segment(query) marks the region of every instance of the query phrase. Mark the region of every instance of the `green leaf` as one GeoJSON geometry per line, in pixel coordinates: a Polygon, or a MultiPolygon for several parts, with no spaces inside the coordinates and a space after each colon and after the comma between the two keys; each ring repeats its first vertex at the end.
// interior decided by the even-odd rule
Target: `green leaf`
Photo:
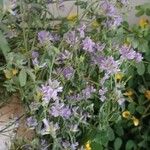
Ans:
{"type": "Polygon", "coordinates": [[[138,49],[140,52],[148,53],[149,51],[149,45],[147,44],[149,44],[148,41],[149,40],[141,39],[140,38],[138,49]]]}
{"type": "Polygon", "coordinates": [[[116,124],[115,127],[115,131],[118,136],[122,136],[124,133],[124,131],[121,125],[120,124],[116,124]]]}
{"type": "Polygon", "coordinates": [[[132,113],[134,113],[136,108],[135,109],[135,104],[133,102],[128,105],[128,110],[132,113]]]}
{"type": "Polygon", "coordinates": [[[147,68],[147,71],[150,75],[150,63],[147,68]]]}
{"type": "Polygon", "coordinates": [[[100,131],[96,134],[94,139],[93,140],[94,142],[99,143],[103,145],[107,145],[108,142],[107,131],[103,130],[101,131],[100,131]]]}
{"type": "Polygon", "coordinates": [[[111,114],[110,121],[114,122],[118,122],[118,121],[120,118],[120,114],[117,112],[115,112],[111,114]]]}
{"type": "Polygon", "coordinates": [[[144,94],[146,89],[144,85],[140,85],[138,88],[138,91],[143,94],[144,94]]]}
{"type": "Polygon", "coordinates": [[[143,106],[138,106],[136,109],[137,112],[141,114],[143,114],[145,110],[145,107],[143,106]]]}
{"type": "Polygon", "coordinates": [[[136,8],[134,9],[138,10],[142,9],[141,6],[142,5],[138,5],[134,7],[136,8]]]}
{"type": "Polygon", "coordinates": [[[146,11],[145,11],[147,16],[150,16],[150,8],[147,8],[146,11]]]}
{"type": "Polygon", "coordinates": [[[33,81],[35,81],[36,77],[32,70],[30,69],[28,69],[26,70],[28,75],[30,76],[33,81]]]}
{"type": "Polygon", "coordinates": [[[132,42],[132,44],[133,48],[137,48],[139,44],[139,41],[137,39],[133,39],[132,42]]]}
{"type": "Polygon", "coordinates": [[[135,68],[134,67],[130,67],[130,69],[129,67],[126,73],[128,76],[128,77],[136,75],[135,74],[135,68]]]}
{"type": "Polygon", "coordinates": [[[143,75],[145,72],[145,66],[143,62],[141,62],[136,65],[137,71],[137,72],[139,75],[143,75]]]}
{"type": "Polygon", "coordinates": [[[95,142],[92,142],[91,145],[91,149],[94,150],[103,150],[103,146],[99,143],[95,142]]]}
{"type": "Polygon", "coordinates": [[[53,50],[56,52],[54,53],[59,53],[59,49],[55,47],[53,47],[53,50]]]}
{"type": "Polygon", "coordinates": [[[0,29],[0,49],[1,49],[4,56],[7,61],[6,57],[7,58],[8,51],[9,53],[11,51],[9,45],[8,47],[8,43],[5,37],[4,37],[2,32],[1,31],[0,29]]]}
{"type": "Polygon", "coordinates": [[[119,138],[116,138],[114,144],[114,148],[115,150],[119,150],[121,148],[122,142],[121,138],[117,137],[119,138]]]}
{"type": "Polygon", "coordinates": [[[141,17],[140,16],[144,15],[144,10],[142,9],[140,9],[136,14],[137,17],[141,17]]]}
{"type": "Polygon", "coordinates": [[[22,69],[19,74],[19,78],[20,86],[23,86],[21,87],[25,86],[27,78],[27,75],[25,69],[22,69]]]}
{"type": "Polygon", "coordinates": [[[145,101],[145,99],[144,95],[140,95],[138,98],[138,101],[140,105],[143,105],[145,101]]]}
{"type": "Polygon", "coordinates": [[[129,140],[126,145],[126,148],[124,149],[129,150],[136,150],[136,144],[131,140],[129,140]]]}
{"type": "Polygon", "coordinates": [[[110,126],[107,131],[108,134],[107,134],[109,141],[113,141],[115,139],[115,135],[113,130],[110,126]]]}

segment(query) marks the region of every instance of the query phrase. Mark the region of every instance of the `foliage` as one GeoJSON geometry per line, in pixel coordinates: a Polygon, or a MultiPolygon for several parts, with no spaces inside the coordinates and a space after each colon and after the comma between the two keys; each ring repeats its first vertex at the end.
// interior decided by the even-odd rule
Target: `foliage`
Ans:
{"type": "MultiPolygon", "coordinates": [[[[1,14],[0,35],[1,48],[4,59],[0,70],[5,77],[4,86],[8,92],[18,92],[28,109],[27,116],[27,125],[36,131],[36,136],[32,143],[27,144],[33,149],[51,149],[55,150],[64,149],[69,149],[73,150],[78,149],[94,150],[107,149],[136,149],[143,148],[148,149],[149,129],[149,122],[146,121],[149,116],[149,101],[150,97],[149,84],[149,75],[150,71],[149,58],[149,34],[150,30],[148,21],[141,20],[140,24],[130,28],[128,23],[123,21],[122,16],[118,10],[123,8],[128,4],[124,0],[114,1],[84,1],[76,0],[77,14],[70,14],[66,17],[58,16],[51,12],[50,6],[55,3],[61,13],[65,10],[65,2],[58,1],[36,0],[31,1],[27,0],[12,1],[6,0],[1,8],[3,13],[1,14]]],[[[148,12],[148,8],[140,5],[139,11],[148,12]]]]}

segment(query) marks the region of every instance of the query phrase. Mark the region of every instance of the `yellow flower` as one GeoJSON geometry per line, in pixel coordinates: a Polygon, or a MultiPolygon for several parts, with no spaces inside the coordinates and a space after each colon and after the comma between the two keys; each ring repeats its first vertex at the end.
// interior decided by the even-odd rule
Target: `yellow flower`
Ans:
{"type": "Polygon", "coordinates": [[[147,27],[149,24],[149,20],[145,18],[141,18],[139,22],[140,27],[143,28],[147,27]]]}
{"type": "Polygon", "coordinates": [[[137,119],[137,118],[133,116],[132,119],[134,126],[138,126],[139,124],[139,119],[137,119]]]}
{"type": "Polygon", "coordinates": [[[128,91],[124,93],[124,96],[132,97],[134,93],[133,94],[133,90],[129,89],[130,90],[126,90],[128,91]]]}
{"type": "Polygon", "coordinates": [[[12,74],[15,75],[19,72],[18,71],[17,69],[12,69],[12,74]]]}
{"type": "Polygon", "coordinates": [[[123,76],[124,75],[120,72],[119,71],[116,75],[115,73],[115,79],[118,81],[122,80],[123,76]]]}
{"type": "Polygon", "coordinates": [[[71,13],[67,16],[67,20],[73,22],[75,22],[76,21],[78,16],[77,15],[76,13],[71,13]]]}
{"type": "Polygon", "coordinates": [[[130,112],[128,111],[124,111],[122,114],[123,117],[127,119],[131,116],[130,112]]]}
{"type": "Polygon", "coordinates": [[[94,20],[91,24],[93,28],[96,28],[100,26],[99,22],[96,20],[94,20]]]}
{"type": "Polygon", "coordinates": [[[85,146],[85,150],[91,150],[90,141],[87,141],[86,145],[85,146]]]}
{"type": "Polygon", "coordinates": [[[4,71],[5,76],[7,79],[11,79],[13,76],[12,71],[11,71],[7,69],[5,70],[4,71]]]}
{"type": "Polygon", "coordinates": [[[144,94],[147,99],[150,100],[150,90],[146,90],[146,92],[144,94]]]}

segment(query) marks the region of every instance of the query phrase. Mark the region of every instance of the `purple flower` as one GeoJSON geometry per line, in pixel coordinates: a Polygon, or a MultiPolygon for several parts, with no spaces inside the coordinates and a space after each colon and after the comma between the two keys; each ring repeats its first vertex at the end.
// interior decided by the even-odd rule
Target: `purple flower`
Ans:
{"type": "Polygon", "coordinates": [[[85,37],[85,31],[84,30],[86,29],[86,25],[84,24],[83,24],[76,30],[80,33],[80,37],[83,38],[85,37]]]}
{"type": "Polygon", "coordinates": [[[60,40],[60,36],[58,34],[52,33],[50,35],[50,41],[54,42],[58,42],[60,40]]]}
{"type": "Polygon", "coordinates": [[[125,99],[124,98],[119,98],[118,103],[121,107],[124,103],[125,101],[125,99]]]}
{"type": "Polygon", "coordinates": [[[31,117],[27,118],[27,124],[29,127],[34,129],[38,124],[36,119],[34,117],[30,116],[31,117]]]}
{"type": "Polygon", "coordinates": [[[101,95],[101,96],[105,94],[108,90],[108,89],[103,87],[103,88],[99,90],[99,95],[101,95]]]}
{"type": "Polygon", "coordinates": [[[63,142],[62,141],[62,145],[64,148],[65,149],[77,150],[77,146],[79,145],[78,142],[72,143],[72,144],[67,140],[63,142]]]}
{"type": "Polygon", "coordinates": [[[122,20],[122,18],[118,15],[114,5],[109,2],[105,0],[100,4],[102,5],[100,5],[107,17],[107,19],[105,23],[103,24],[107,27],[116,28],[117,27],[121,24],[122,20]]]}
{"type": "Polygon", "coordinates": [[[74,31],[72,31],[65,34],[65,36],[66,42],[71,46],[75,45],[78,41],[78,37],[76,36],[76,32],[74,31]]]}
{"type": "Polygon", "coordinates": [[[39,66],[39,63],[38,58],[34,58],[33,60],[32,58],[32,64],[35,66],[39,66]]]}
{"type": "Polygon", "coordinates": [[[100,66],[102,62],[105,58],[105,57],[101,55],[97,55],[94,53],[93,52],[91,56],[93,57],[91,57],[92,63],[93,64],[100,66]]]}
{"type": "Polygon", "coordinates": [[[118,62],[116,62],[112,56],[110,56],[108,57],[103,60],[102,61],[100,65],[100,68],[105,71],[108,73],[106,74],[116,74],[114,73],[119,72],[119,69],[118,62]]]}
{"type": "Polygon", "coordinates": [[[70,144],[71,145],[69,141],[64,141],[63,140],[62,145],[65,149],[70,148],[70,144]]]}
{"type": "Polygon", "coordinates": [[[38,34],[38,39],[41,45],[42,44],[46,44],[46,43],[51,41],[54,42],[59,41],[60,37],[56,34],[48,32],[49,31],[40,31],[38,34]]]}
{"type": "Polygon", "coordinates": [[[72,77],[74,73],[74,69],[71,67],[65,67],[62,72],[64,77],[69,80],[70,78],[71,80],[71,76],[72,77]]]}
{"type": "Polygon", "coordinates": [[[83,48],[84,50],[90,52],[94,52],[95,51],[94,46],[95,48],[95,43],[89,38],[91,37],[86,37],[82,42],[83,48]]]}
{"type": "Polygon", "coordinates": [[[121,55],[121,58],[124,59],[133,60],[135,58],[136,52],[130,47],[126,45],[123,45],[120,49],[119,51],[121,55]]]}
{"type": "Polygon", "coordinates": [[[95,48],[98,52],[102,52],[106,46],[106,44],[102,43],[104,44],[98,43],[96,45],[95,43],[95,48]]]}
{"type": "Polygon", "coordinates": [[[100,98],[100,99],[103,103],[106,99],[106,98],[103,94],[100,98]]]}
{"type": "Polygon", "coordinates": [[[33,51],[32,54],[32,64],[33,64],[35,68],[42,68],[46,66],[46,63],[40,64],[39,59],[38,61],[39,53],[37,51],[33,51]]]}
{"type": "Polygon", "coordinates": [[[65,106],[65,104],[63,103],[59,103],[59,101],[56,101],[50,109],[49,113],[51,113],[49,114],[55,117],[61,116],[62,117],[65,119],[68,119],[71,115],[71,108],[70,110],[69,106],[65,106]]]}
{"type": "Polygon", "coordinates": [[[68,119],[71,115],[71,108],[70,110],[69,106],[66,106],[62,108],[61,112],[61,116],[66,119],[68,119]]]}
{"type": "Polygon", "coordinates": [[[116,14],[116,10],[114,6],[115,5],[113,5],[109,2],[105,0],[100,4],[102,5],[100,5],[104,12],[107,16],[112,16],[116,14]]]}
{"type": "Polygon", "coordinates": [[[34,66],[38,66],[39,65],[38,56],[39,58],[39,53],[36,51],[32,51],[32,62],[34,66]]]}
{"type": "Polygon", "coordinates": [[[47,31],[40,31],[38,34],[38,39],[41,44],[44,44],[48,42],[49,40],[50,42],[50,33],[47,31]]]}
{"type": "Polygon", "coordinates": [[[40,142],[40,147],[41,149],[39,150],[48,150],[49,146],[48,141],[44,140],[46,139],[41,139],[40,142]]]}
{"type": "Polygon", "coordinates": [[[71,58],[72,56],[72,54],[67,50],[65,50],[59,54],[57,60],[59,61],[63,61],[71,58]]]}
{"type": "Polygon", "coordinates": [[[73,76],[75,71],[74,70],[71,66],[67,66],[69,67],[59,68],[56,69],[56,73],[62,75],[68,80],[70,80],[73,76]]]}
{"type": "Polygon", "coordinates": [[[135,55],[135,60],[137,63],[141,62],[143,58],[142,55],[143,54],[137,53],[135,55]]]}
{"type": "Polygon", "coordinates": [[[73,143],[71,145],[71,150],[77,150],[77,146],[80,144],[77,142],[73,143]]]}
{"type": "Polygon", "coordinates": [[[74,94],[70,96],[67,96],[67,99],[73,100],[77,100],[78,101],[83,99],[83,98],[82,94],[81,94],[77,93],[79,94],[74,94]]]}
{"type": "Polygon", "coordinates": [[[83,90],[82,91],[83,98],[88,99],[91,97],[94,92],[96,92],[96,88],[95,90],[93,86],[88,86],[83,90]]]}
{"type": "Polygon", "coordinates": [[[123,20],[121,16],[116,16],[118,15],[114,16],[113,21],[112,27],[113,26],[115,28],[121,25],[121,23],[123,20]]]}
{"type": "Polygon", "coordinates": [[[42,121],[44,125],[44,127],[41,131],[41,135],[52,134],[50,135],[54,138],[56,138],[56,132],[59,128],[59,125],[56,123],[55,125],[53,122],[49,122],[45,117],[42,121]]]}
{"type": "Polygon", "coordinates": [[[129,46],[125,45],[123,45],[120,49],[119,51],[121,55],[121,57],[124,61],[124,59],[130,60],[134,60],[133,59],[137,62],[143,61],[142,60],[143,58],[141,54],[136,52],[137,51],[133,50],[134,49],[129,46]]]}
{"type": "Polygon", "coordinates": [[[58,93],[61,92],[62,92],[62,87],[58,84],[61,84],[56,80],[53,81],[49,80],[46,84],[42,85],[41,89],[40,89],[43,95],[42,98],[45,102],[45,103],[49,103],[49,102],[51,99],[56,100],[58,99],[58,93]]]}
{"type": "Polygon", "coordinates": [[[120,16],[116,15],[116,16],[111,17],[113,18],[108,18],[104,24],[106,27],[112,28],[116,28],[121,24],[122,20],[122,18],[120,16]]]}
{"type": "Polygon", "coordinates": [[[103,103],[105,101],[106,97],[104,96],[108,90],[108,89],[103,87],[103,88],[99,90],[100,99],[103,103]]]}
{"type": "Polygon", "coordinates": [[[108,78],[109,80],[109,75],[105,73],[104,77],[101,79],[100,84],[103,85],[108,78]]]}
{"type": "Polygon", "coordinates": [[[39,57],[39,53],[36,51],[32,51],[32,59],[38,58],[39,57]]]}

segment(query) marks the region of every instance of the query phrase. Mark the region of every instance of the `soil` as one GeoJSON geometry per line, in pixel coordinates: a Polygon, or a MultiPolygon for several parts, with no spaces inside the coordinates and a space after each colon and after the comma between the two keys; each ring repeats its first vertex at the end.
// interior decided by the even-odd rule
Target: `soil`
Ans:
{"type": "Polygon", "coordinates": [[[29,140],[33,139],[34,135],[34,131],[29,129],[26,124],[25,109],[22,104],[21,101],[17,95],[15,94],[16,95],[12,95],[4,106],[0,108],[0,150],[9,150],[11,143],[12,139],[22,139],[29,140]]]}

